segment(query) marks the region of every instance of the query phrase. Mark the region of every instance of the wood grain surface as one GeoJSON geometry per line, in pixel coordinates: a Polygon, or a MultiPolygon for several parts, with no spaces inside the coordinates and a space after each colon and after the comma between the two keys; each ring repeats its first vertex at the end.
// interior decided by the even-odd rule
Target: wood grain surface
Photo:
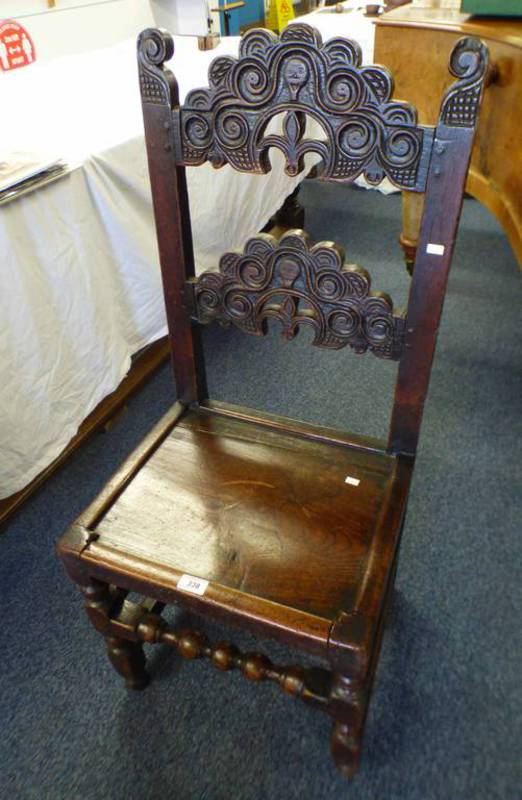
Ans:
{"type": "Polygon", "coordinates": [[[364,568],[375,525],[396,460],[390,455],[370,454],[340,446],[322,444],[224,417],[189,412],[176,426],[96,528],[100,543],[232,588],[333,619],[340,607],[350,607],[364,568]],[[347,476],[360,481],[358,487],[346,482],[347,476]]]}

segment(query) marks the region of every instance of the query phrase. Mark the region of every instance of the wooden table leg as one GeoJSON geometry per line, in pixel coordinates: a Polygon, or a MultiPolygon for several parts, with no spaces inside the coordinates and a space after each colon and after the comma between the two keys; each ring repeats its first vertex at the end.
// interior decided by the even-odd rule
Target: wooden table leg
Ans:
{"type": "Polygon", "coordinates": [[[262,230],[264,232],[269,232],[276,226],[286,229],[295,228],[304,228],[305,218],[305,210],[299,201],[300,184],[292,193],[288,195],[280,209],[273,215],[262,230]]]}
{"type": "Polygon", "coordinates": [[[424,201],[424,194],[406,191],[402,191],[402,231],[399,238],[400,245],[403,248],[406,266],[410,275],[413,273],[417,244],[424,201]]]}

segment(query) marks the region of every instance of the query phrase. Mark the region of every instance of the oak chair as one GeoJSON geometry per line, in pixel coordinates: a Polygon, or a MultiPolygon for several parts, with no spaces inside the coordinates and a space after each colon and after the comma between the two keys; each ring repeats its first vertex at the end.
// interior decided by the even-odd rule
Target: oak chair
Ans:
{"type": "Polygon", "coordinates": [[[487,48],[475,38],[460,39],[451,54],[449,69],[457,79],[443,97],[437,127],[419,126],[414,107],[392,98],[392,78],[382,66],[362,66],[358,43],[336,37],[324,44],[316,29],[295,23],[278,37],[266,30],[251,30],[242,39],[238,58],[216,57],[209,69],[209,87],[192,91],[180,107],[175,77],[163,64],[173,56],[173,39],[164,30],[145,30],[138,39],[138,57],[148,159],[178,400],[60,541],[58,551],[72,579],[80,585],[90,620],[106,638],[109,658],[130,688],[142,689],[148,681],[142,643],[168,643],[186,658],[207,658],[220,670],[239,669],[249,681],[268,680],[328,714],[334,720],[330,747],[339,770],[350,777],[358,766],[365,717],[397,561],[397,553],[470,155],[488,63],[487,48]],[[387,175],[398,187],[425,194],[424,214],[407,312],[397,312],[388,296],[372,291],[367,271],[344,263],[342,250],[330,241],[312,245],[303,230],[291,230],[278,241],[266,233],[251,237],[240,252],[224,253],[217,269],[195,277],[185,167],[206,163],[259,173],[270,171],[269,148],[282,150],[289,176],[302,171],[306,152],[320,155],[319,180],[350,182],[363,173],[375,185],[387,175]],[[217,320],[259,337],[273,318],[290,340],[300,326],[312,326],[316,345],[400,361],[388,442],[367,438],[208,400],[200,339],[201,325],[217,320]],[[315,669],[275,665],[260,653],[242,653],[227,642],[210,643],[200,631],[172,629],[160,615],[165,604],[174,604],[278,640],[318,658],[315,669]],[[312,117],[324,133],[320,139],[305,138],[306,117],[312,117]],[[279,132],[266,133],[271,119],[282,112],[285,118],[279,132]],[[130,602],[129,592],[143,594],[143,600],[130,602]]]}

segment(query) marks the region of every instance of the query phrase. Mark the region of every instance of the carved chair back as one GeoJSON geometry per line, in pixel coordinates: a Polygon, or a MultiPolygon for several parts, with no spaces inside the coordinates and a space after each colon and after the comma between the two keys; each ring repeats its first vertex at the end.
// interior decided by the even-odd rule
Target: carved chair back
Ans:
{"type": "Polygon", "coordinates": [[[164,65],[173,56],[173,40],[167,32],[151,29],[141,33],[138,44],[139,71],[149,166],[178,398],[190,404],[207,398],[199,327],[202,322],[228,321],[249,334],[262,335],[270,318],[278,319],[286,338],[291,338],[301,324],[313,327],[315,346],[338,349],[348,345],[357,352],[400,361],[388,443],[389,451],[415,454],[477,119],[488,63],[487,49],[478,39],[462,38],[451,52],[449,71],[458,79],[443,96],[437,127],[418,125],[416,110],[407,103],[392,99],[393,81],[385,67],[363,65],[358,43],[338,37],[323,44],[319,32],[305,24],[288,25],[280,37],[264,29],[251,30],[242,37],[238,58],[218,56],[209,67],[209,87],[191,91],[181,106],[175,77],[164,65]],[[283,151],[286,173],[293,176],[303,170],[306,153],[319,157],[318,179],[349,183],[362,174],[374,185],[387,176],[398,188],[426,194],[412,283],[406,313],[396,312],[388,295],[372,291],[369,273],[359,267],[345,265],[341,248],[327,241],[312,246],[303,231],[291,231],[278,242],[272,236],[260,234],[248,240],[243,252],[224,253],[217,269],[195,278],[185,167],[210,162],[216,169],[226,164],[239,171],[264,174],[271,169],[269,148],[283,151]],[[307,136],[307,119],[317,126],[318,137],[307,136]],[[280,130],[273,120],[284,114],[280,130]]]}

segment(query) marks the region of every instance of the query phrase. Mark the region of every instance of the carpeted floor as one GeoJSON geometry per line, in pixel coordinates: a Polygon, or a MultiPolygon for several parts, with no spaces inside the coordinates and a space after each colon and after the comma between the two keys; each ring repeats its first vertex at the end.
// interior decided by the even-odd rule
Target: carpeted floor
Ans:
{"type": "MultiPolygon", "coordinates": [[[[133,400],[127,413],[109,433],[94,437],[34,496],[0,536],[2,654],[0,660],[0,797],[5,799],[126,800],[185,798],[192,800],[324,800],[331,797],[364,800],[488,800],[520,797],[520,660],[521,398],[520,274],[504,234],[486,209],[467,199],[450,283],[404,538],[395,596],[366,729],[365,754],[359,775],[349,784],[337,775],[329,759],[327,718],[284,697],[274,686],[252,686],[237,674],[219,674],[204,663],[180,663],[169,650],[156,649],[150,660],[153,681],[145,693],[128,693],[107,663],[101,638],[86,623],[78,594],[55,559],[54,544],[64,528],[93,497],[119,463],[172,401],[172,383],[166,367],[133,400]]],[[[327,353],[310,347],[306,331],[293,343],[284,343],[275,331],[264,341],[210,327],[206,340],[211,389],[217,397],[378,435],[384,433],[396,366],[368,356],[358,357],[346,351],[327,353]]],[[[400,306],[409,284],[396,239],[400,226],[400,197],[305,182],[303,193],[308,231],[315,240],[330,238],[346,245],[347,257],[371,270],[375,288],[389,291],[400,306]]],[[[280,659],[292,658],[280,647],[268,642],[262,649],[280,659]]],[[[246,647],[250,640],[235,636],[246,647]]]]}

